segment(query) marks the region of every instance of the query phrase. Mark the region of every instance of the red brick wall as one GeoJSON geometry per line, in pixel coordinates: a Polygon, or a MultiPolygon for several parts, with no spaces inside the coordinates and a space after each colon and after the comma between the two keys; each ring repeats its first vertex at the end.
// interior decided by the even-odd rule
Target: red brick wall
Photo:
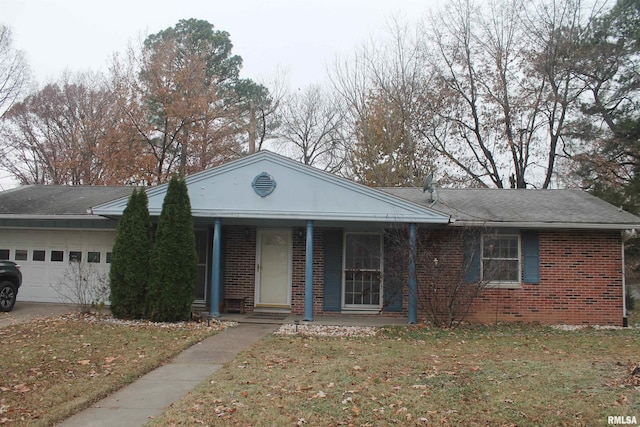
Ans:
{"type": "MultiPolygon", "coordinates": [[[[305,300],[306,253],[306,228],[294,229],[293,242],[292,290],[292,300],[291,313],[300,315],[304,314],[305,300]]],[[[324,261],[324,231],[321,229],[314,229],[313,244],[313,312],[316,314],[323,312],[323,291],[324,261]]]]}
{"type": "MultiPolygon", "coordinates": [[[[223,247],[225,251],[225,273],[224,284],[226,297],[246,297],[245,308],[249,313],[254,310],[256,271],[256,245],[257,231],[256,227],[227,226],[223,232],[224,238],[223,247]]],[[[294,228],[292,236],[293,247],[292,262],[292,301],[291,312],[295,314],[304,314],[304,306],[306,237],[306,228],[294,228]]],[[[324,231],[316,229],[314,233],[314,313],[320,313],[322,309],[322,298],[323,292],[322,285],[324,266],[324,231]]]]}
{"type": "MultiPolygon", "coordinates": [[[[580,230],[576,231],[548,231],[539,233],[540,263],[540,284],[522,283],[521,287],[514,289],[486,288],[472,301],[466,320],[488,323],[517,321],[550,324],[622,325],[622,258],[620,233],[616,231],[606,232],[580,230]]],[[[441,316],[446,314],[447,300],[443,296],[444,291],[464,282],[463,276],[464,243],[462,231],[453,227],[445,230],[420,230],[417,259],[418,288],[418,320],[428,319],[430,313],[435,311],[441,316]]],[[[404,305],[408,307],[408,293],[405,288],[404,305]]],[[[407,287],[406,274],[403,281],[407,287]]]]}
{"type": "Polygon", "coordinates": [[[254,303],[255,286],[256,254],[256,227],[246,227],[234,226],[232,227],[224,227],[223,232],[224,270],[224,293],[226,297],[246,297],[245,308],[248,311],[253,311],[254,303]]]}
{"type": "MultiPolygon", "coordinates": [[[[464,230],[457,228],[451,228],[444,230],[419,230],[416,259],[418,290],[417,302],[418,308],[418,320],[431,319],[431,313],[437,313],[440,318],[446,317],[447,308],[449,303],[447,296],[456,291],[458,303],[465,299],[463,294],[471,288],[467,286],[461,286],[464,282],[463,262],[464,258],[464,230]]],[[[405,295],[405,306],[408,306],[408,291],[405,295]]]]}
{"type": "Polygon", "coordinates": [[[546,324],[565,324],[622,325],[622,262],[621,239],[619,232],[579,231],[556,231],[540,232],[540,284],[523,284],[521,289],[484,289],[482,294],[474,303],[470,319],[485,322],[508,321],[536,322],[546,324]]]}
{"type": "MultiPolygon", "coordinates": [[[[490,323],[508,321],[534,322],[548,324],[581,324],[622,325],[622,270],[620,232],[574,231],[540,231],[540,284],[523,284],[520,289],[484,289],[472,305],[468,320],[490,323]]],[[[461,282],[463,273],[461,267],[464,255],[462,236],[459,229],[421,231],[417,265],[419,291],[418,304],[419,319],[425,319],[425,286],[461,282]]],[[[247,296],[246,309],[251,312],[254,308],[256,227],[224,227],[225,267],[225,295],[230,296],[247,296]]],[[[305,262],[306,228],[293,228],[292,304],[291,311],[295,314],[304,314],[305,262]]],[[[314,229],[314,314],[322,314],[322,287],[324,263],[324,230],[314,229]]],[[[394,263],[404,283],[404,300],[402,312],[382,314],[406,317],[408,304],[407,274],[408,263],[394,263]]],[[[407,251],[406,246],[398,245],[393,250],[385,239],[385,250],[389,256],[391,250],[407,251]]],[[[385,262],[385,269],[390,269],[389,264],[385,262]]]]}

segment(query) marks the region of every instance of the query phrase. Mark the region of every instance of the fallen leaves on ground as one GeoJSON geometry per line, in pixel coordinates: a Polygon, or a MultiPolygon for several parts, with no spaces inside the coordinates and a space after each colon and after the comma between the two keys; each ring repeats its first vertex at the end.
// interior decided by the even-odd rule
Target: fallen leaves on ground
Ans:
{"type": "Polygon", "coordinates": [[[122,321],[103,316],[72,313],[63,316],[33,319],[29,322],[7,326],[0,329],[5,344],[0,362],[0,424],[13,426],[26,425],[51,425],[85,407],[92,402],[127,384],[158,366],[187,347],[228,326],[227,324],[213,323],[209,326],[192,322],[164,324],[141,321],[122,321]]]}
{"type": "Polygon", "coordinates": [[[615,365],[616,361],[638,353],[640,339],[634,331],[595,329],[565,331],[531,325],[471,326],[452,331],[424,326],[410,326],[399,328],[374,328],[304,325],[283,325],[277,333],[244,352],[196,391],[154,421],[153,426],[189,424],[189,417],[194,417],[208,425],[334,425],[425,425],[429,426],[484,425],[510,426],[521,425],[592,425],[609,413],[623,413],[639,404],[638,390],[621,389],[606,382],[621,375],[625,367],[615,365]],[[236,409],[223,411],[221,416],[211,416],[213,407],[236,409]],[[200,402],[196,410],[191,403],[195,398],[200,402]]]}

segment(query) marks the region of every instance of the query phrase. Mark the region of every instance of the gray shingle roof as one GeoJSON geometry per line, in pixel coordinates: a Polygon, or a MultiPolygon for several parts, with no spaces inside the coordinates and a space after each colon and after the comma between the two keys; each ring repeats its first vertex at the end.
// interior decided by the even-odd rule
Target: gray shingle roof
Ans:
{"type": "Polygon", "coordinates": [[[436,211],[449,215],[460,224],[473,223],[485,223],[489,225],[497,225],[532,226],[590,228],[595,225],[599,228],[612,228],[617,229],[640,227],[640,218],[616,207],[600,199],[581,190],[565,189],[552,190],[514,189],[437,189],[437,202],[432,205],[428,193],[423,193],[419,188],[382,188],[383,191],[424,206],[429,206],[436,211]]]}
{"type": "Polygon", "coordinates": [[[123,197],[128,197],[135,187],[82,186],[38,185],[28,185],[5,191],[0,193],[0,215],[32,216],[43,215],[87,215],[90,208],[99,204],[108,202],[123,197]]]}
{"type": "MultiPolygon", "coordinates": [[[[617,208],[581,190],[545,190],[479,189],[437,189],[437,203],[430,202],[429,195],[416,188],[381,188],[385,192],[449,216],[459,225],[470,224],[484,224],[494,226],[594,228],[613,229],[640,228],[640,218],[617,208]]],[[[0,192],[0,215],[23,216],[38,216],[87,215],[91,207],[129,196],[135,187],[77,186],[31,185],[0,192]]]]}

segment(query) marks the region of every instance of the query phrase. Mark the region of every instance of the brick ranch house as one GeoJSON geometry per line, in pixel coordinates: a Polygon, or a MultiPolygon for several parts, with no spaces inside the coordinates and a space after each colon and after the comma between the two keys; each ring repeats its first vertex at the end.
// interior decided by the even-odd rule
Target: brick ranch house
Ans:
{"type": "MultiPolygon", "coordinates": [[[[198,256],[198,281],[195,292],[196,303],[217,316],[227,309],[237,308],[247,312],[288,313],[303,315],[309,321],[322,314],[356,314],[406,317],[411,324],[426,318],[425,288],[452,283],[483,283],[483,290],[474,301],[467,318],[481,322],[514,321],[546,323],[622,325],[625,312],[624,242],[630,231],[640,227],[640,219],[579,190],[516,190],[466,189],[370,188],[265,151],[189,176],[186,180],[191,200],[198,256]]],[[[71,260],[83,260],[107,273],[117,224],[132,189],[127,187],[39,186],[35,185],[0,192],[0,258],[19,261],[25,278],[17,300],[55,302],[60,299],[53,286],[71,260]]],[[[167,187],[163,185],[147,189],[151,219],[159,216],[167,187]]]]}

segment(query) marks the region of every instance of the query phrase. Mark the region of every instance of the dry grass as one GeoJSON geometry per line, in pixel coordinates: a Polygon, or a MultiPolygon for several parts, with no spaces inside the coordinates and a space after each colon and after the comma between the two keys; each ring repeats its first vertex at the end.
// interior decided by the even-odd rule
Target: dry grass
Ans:
{"type": "Polygon", "coordinates": [[[486,327],[474,326],[450,331],[417,326],[386,329],[374,337],[344,338],[301,336],[271,336],[240,355],[229,366],[215,374],[195,391],[174,405],[151,424],[160,426],[183,425],[231,425],[254,426],[318,425],[323,426],[351,425],[506,426],[582,426],[607,425],[607,416],[640,416],[639,378],[631,376],[632,369],[640,360],[640,335],[638,329],[561,331],[544,327],[516,325],[486,327]]]}
{"type": "Polygon", "coordinates": [[[24,324],[13,325],[0,329],[2,340],[2,355],[0,359],[0,425],[20,426],[24,425],[43,426],[51,425],[66,418],[150,371],[181,351],[215,332],[215,328],[210,328],[192,323],[165,325],[145,323],[134,323],[126,324],[107,322],[99,318],[74,315],[48,319],[40,318],[24,324]]]}

